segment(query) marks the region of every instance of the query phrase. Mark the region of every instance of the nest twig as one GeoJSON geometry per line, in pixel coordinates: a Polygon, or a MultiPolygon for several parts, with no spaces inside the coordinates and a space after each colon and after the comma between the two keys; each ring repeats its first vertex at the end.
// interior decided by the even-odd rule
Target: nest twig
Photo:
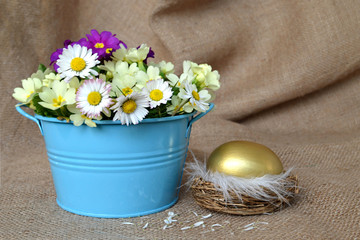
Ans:
{"type": "Polygon", "coordinates": [[[254,215],[274,212],[291,203],[295,195],[299,193],[298,180],[297,176],[291,175],[286,178],[286,181],[291,181],[293,187],[286,189],[290,193],[282,199],[278,198],[274,193],[266,189],[265,190],[269,195],[274,197],[269,200],[265,200],[257,199],[243,194],[239,199],[238,194],[232,191],[228,191],[231,197],[230,201],[224,199],[224,194],[216,189],[213,183],[208,181],[204,181],[200,176],[194,179],[191,186],[192,194],[196,201],[200,206],[214,211],[232,214],[237,215],[254,215]]]}

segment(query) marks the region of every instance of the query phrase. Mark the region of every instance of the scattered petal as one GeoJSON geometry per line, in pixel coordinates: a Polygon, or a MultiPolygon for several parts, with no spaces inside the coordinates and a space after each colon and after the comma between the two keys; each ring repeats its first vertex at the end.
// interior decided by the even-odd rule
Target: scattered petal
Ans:
{"type": "Polygon", "coordinates": [[[209,214],[205,216],[202,216],[202,219],[206,219],[212,216],[212,214],[209,214]]]}
{"type": "Polygon", "coordinates": [[[122,222],[122,224],[127,225],[134,225],[134,223],[130,222],[122,222]]]}
{"type": "Polygon", "coordinates": [[[167,227],[167,225],[164,225],[163,229],[164,231],[167,227]]]}
{"type": "Polygon", "coordinates": [[[197,227],[204,224],[204,221],[200,221],[196,223],[192,226],[197,227]]]}
{"type": "Polygon", "coordinates": [[[257,222],[257,224],[266,224],[266,225],[270,223],[266,222],[257,222]]]}
{"type": "Polygon", "coordinates": [[[149,223],[146,223],[143,227],[143,229],[146,229],[148,227],[149,223]]]}
{"type": "Polygon", "coordinates": [[[215,224],[211,225],[211,227],[222,227],[222,225],[218,224],[215,224]]]}
{"type": "Polygon", "coordinates": [[[251,223],[247,225],[243,226],[243,228],[246,228],[255,224],[255,222],[251,223]]]}
{"type": "Polygon", "coordinates": [[[256,227],[251,226],[247,228],[242,231],[246,231],[254,229],[256,227]]]}
{"type": "Polygon", "coordinates": [[[189,226],[187,226],[180,229],[183,230],[190,229],[192,227],[189,226]]]}
{"type": "Polygon", "coordinates": [[[198,216],[198,214],[197,213],[193,211],[192,213],[196,216],[198,216]]]}

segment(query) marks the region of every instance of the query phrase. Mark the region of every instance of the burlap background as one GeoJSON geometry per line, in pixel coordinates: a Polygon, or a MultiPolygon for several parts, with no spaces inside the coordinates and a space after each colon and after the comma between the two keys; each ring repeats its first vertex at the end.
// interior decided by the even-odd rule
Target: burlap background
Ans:
{"type": "Polygon", "coordinates": [[[7,1],[1,0],[0,4],[1,82],[1,142],[0,239],[250,239],[359,239],[360,219],[359,151],[360,115],[360,2],[356,0],[329,0],[297,1],[293,0],[183,1],[119,1],[113,0],[7,1]],[[210,213],[195,204],[189,192],[182,190],[179,202],[169,210],[142,218],[122,219],[99,219],[75,215],[62,210],[57,206],[44,144],[36,125],[18,114],[13,107],[17,102],[10,97],[14,88],[20,85],[20,80],[28,77],[36,68],[39,62],[49,64],[49,55],[67,39],[77,40],[93,28],[112,31],[130,46],[136,46],[144,42],[153,47],[157,60],[171,61],[180,66],[182,61],[188,59],[197,62],[207,62],[220,71],[222,86],[217,95],[215,110],[194,126],[190,147],[200,159],[204,153],[209,154],[216,146],[231,140],[251,140],[270,146],[281,158],[286,167],[295,166],[303,188],[294,205],[272,215],[241,217],[213,213],[212,217],[205,220],[206,227],[195,228],[181,231],[180,228],[200,221],[192,212],[204,215],[210,213]],[[179,214],[177,223],[173,228],[162,230],[168,211],[179,214]],[[244,226],[255,221],[268,222],[255,229],[244,231],[244,226]],[[223,225],[212,232],[210,226],[216,223],[223,225]],[[125,220],[136,225],[124,225],[125,220]],[[148,222],[148,228],[142,228],[148,222]]]}

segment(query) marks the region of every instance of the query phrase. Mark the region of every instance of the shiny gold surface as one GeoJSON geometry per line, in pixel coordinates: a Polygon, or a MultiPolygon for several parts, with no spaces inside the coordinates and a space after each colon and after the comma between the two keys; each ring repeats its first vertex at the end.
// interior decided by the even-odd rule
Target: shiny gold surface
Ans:
{"type": "Polygon", "coordinates": [[[212,152],[207,161],[207,169],[214,172],[218,171],[225,174],[246,178],[260,177],[267,174],[271,174],[275,175],[280,174],[283,170],[282,163],[275,153],[265,146],[260,144],[246,141],[233,141],[221,145],[212,152]]]}

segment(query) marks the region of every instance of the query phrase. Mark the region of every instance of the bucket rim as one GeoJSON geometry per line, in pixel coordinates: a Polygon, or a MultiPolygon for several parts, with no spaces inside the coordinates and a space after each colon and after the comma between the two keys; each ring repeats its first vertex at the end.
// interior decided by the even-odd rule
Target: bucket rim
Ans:
{"type": "MultiPolygon", "coordinates": [[[[190,118],[194,116],[197,112],[196,111],[194,112],[180,115],[172,116],[157,118],[146,118],[142,120],[139,124],[146,123],[162,122],[169,121],[173,121],[186,118],[190,118]]],[[[42,121],[52,122],[59,123],[68,124],[72,124],[72,121],[67,122],[66,120],[60,120],[56,118],[43,116],[41,115],[35,114],[34,117],[42,121]]],[[[125,125],[120,123],[122,122],[120,121],[106,120],[91,120],[94,122],[98,125],[125,125]]]]}

